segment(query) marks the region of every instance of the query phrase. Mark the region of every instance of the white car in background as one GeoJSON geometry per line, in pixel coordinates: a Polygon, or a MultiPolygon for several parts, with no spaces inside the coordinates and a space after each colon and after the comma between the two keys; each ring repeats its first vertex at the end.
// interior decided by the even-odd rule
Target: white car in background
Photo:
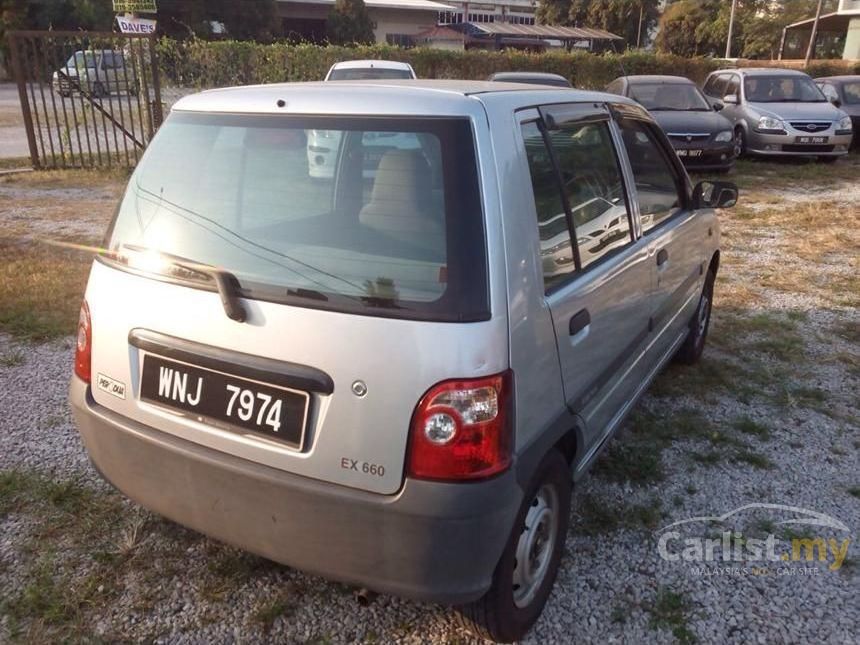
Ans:
{"type": "MultiPolygon", "coordinates": [[[[417,78],[412,66],[404,62],[380,60],[355,60],[335,63],[328,71],[325,81],[385,80],[390,79],[413,79],[417,78]]],[[[314,178],[332,178],[334,174],[334,165],[341,142],[341,131],[315,130],[309,131],[307,148],[309,175],[314,178]]],[[[373,140],[363,141],[365,149],[379,147],[378,154],[370,153],[365,161],[363,173],[365,178],[372,179],[379,161],[386,151],[394,148],[403,149],[416,149],[421,147],[415,135],[400,133],[373,133],[373,140]]]]}
{"type": "Polygon", "coordinates": [[[354,80],[416,79],[417,77],[411,64],[396,61],[376,60],[354,60],[335,63],[329,70],[324,80],[329,81],[354,80]]]}

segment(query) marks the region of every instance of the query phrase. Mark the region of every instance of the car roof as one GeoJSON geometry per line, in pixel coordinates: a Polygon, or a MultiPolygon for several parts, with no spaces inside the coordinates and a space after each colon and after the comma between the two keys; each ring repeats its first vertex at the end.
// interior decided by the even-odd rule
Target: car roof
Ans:
{"type": "Polygon", "coordinates": [[[543,72],[534,72],[513,71],[509,72],[496,72],[489,77],[495,81],[502,81],[506,79],[527,79],[531,78],[538,79],[560,79],[567,80],[565,77],[559,74],[543,72]]]}
{"type": "Polygon", "coordinates": [[[848,82],[860,82],[860,75],[835,75],[833,76],[817,77],[813,80],[820,81],[848,82]]]}
{"type": "Polygon", "coordinates": [[[477,95],[484,101],[503,96],[508,97],[511,103],[523,107],[546,103],[609,101],[636,104],[629,99],[605,93],[528,84],[484,81],[413,79],[392,79],[328,82],[289,83],[234,87],[210,90],[183,97],[172,107],[173,111],[270,114],[320,114],[461,115],[473,113],[477,95]]]}
{"type": "Polygon", "coordinates": [[[793,76],[809,76],[803,71],[786,68],[772,68],[764,67],[762,68],[737,68],[718,70],[713,73],[726,72],[730,72],[739,73],[745,76],[768,76],[775,75],[784,76],[788,75],[793,76]]]}
{"type": "Polygon", "coordinates": [[[358,60],[341,61],[332,65],[331,69],[365,69],[369,68],[390,69],[410,70],[411,66],[407,63],[396,61],[368,59],[358,60]]]}
{"type": "Polygon", "coordinates": [[[681,76],[663,75],[629,75],[624,77],[630,84],[662,84],[695,84],[690,79],[681,76]]]}

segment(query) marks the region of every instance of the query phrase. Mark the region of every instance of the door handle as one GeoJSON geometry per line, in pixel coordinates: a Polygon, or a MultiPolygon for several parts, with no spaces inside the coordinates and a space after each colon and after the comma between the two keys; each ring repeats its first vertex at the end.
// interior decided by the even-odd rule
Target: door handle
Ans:
{"type": "Polygon", "coordinates": [[[590,314],[587,309],[582,309],[571,318],[569,322],[569,332],[570,336],[574,336],[590,324],[591,321],[590,314]]]}
{"type": "Polygon", "coordinates": [[[669,256],[668,252],[665,248],[660,250],[657,254],[656,263],[657,261],[657,266],[661,266],[668,261],[669,256]]]}

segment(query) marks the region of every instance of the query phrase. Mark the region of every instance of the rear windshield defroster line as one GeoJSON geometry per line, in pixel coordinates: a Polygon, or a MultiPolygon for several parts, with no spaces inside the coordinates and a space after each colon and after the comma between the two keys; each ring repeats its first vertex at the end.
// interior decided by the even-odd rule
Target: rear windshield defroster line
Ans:
{"type": "Polygon", "coordinates": [[[307,307],[391,318],[452,322],[481,321],[490,317],[485,234],[473,132],[468,117],[374,117],[247,115],[174,112],[164,123],[135,171],[107,235],[107,263],[157,279],[212,290],[212,283],[178,280],[175,274],[110,260],[123,255],[123,247],[136,246],[189,258],[236,275],[240,297],[307,307]]]}

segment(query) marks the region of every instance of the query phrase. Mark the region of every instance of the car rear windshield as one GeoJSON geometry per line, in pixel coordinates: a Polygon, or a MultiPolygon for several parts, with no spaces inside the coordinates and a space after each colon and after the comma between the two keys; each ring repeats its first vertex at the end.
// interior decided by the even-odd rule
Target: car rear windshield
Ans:
{"type": "Polygon", "coordinates": [[[327,80],[362,80],[385,79],[412,79],[413,75],[408,69],[386,68],[373,67],[375,68],[349,68],[335,69],[330,72],[327,80]]]}
{"type": "Polygon", "coordinates": [[[131,178],[108,238],[109,258],[119,261],[130,248],[152,250],[233,273],[244,297],[377,316],[446,321],[475,321],[490,317],[483,220],[472,130],[467,118],[368,118],[220,115],[174,112],[160,129],[131,178]]]}
{"type": "Polygon", "coordinates": [[[663,111],[712,111],[711,107],[706,101],[696,86],[692,84],[676,83],[638,83],[630,85],[630,96],[648,110],[663,111]]]}
{"type": "Polygon", "coordinates": [[[826,98],[818,87],[810,78],[803,76],[747,76],[744,81],[744,88],[747,101],[754,102],[825,102],[826,98]]]}

